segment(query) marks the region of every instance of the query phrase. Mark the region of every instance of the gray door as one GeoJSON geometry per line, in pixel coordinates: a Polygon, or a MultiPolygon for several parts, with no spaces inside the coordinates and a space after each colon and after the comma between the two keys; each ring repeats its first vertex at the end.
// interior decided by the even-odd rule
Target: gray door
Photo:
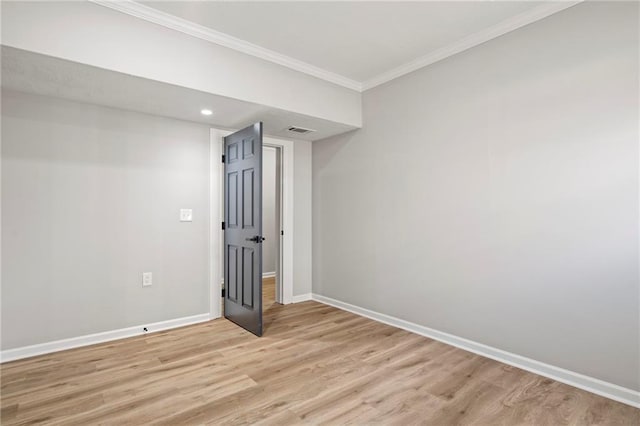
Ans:
{"type": "Polygon", "coordinates": [[[262,244],[263,239],[262,234],[262,122],[259,122],[224,138],[224,160],[225,194],[224,267],[225,295],[224,304],[225,317],[258,336],[262,335],[262,244]]]}

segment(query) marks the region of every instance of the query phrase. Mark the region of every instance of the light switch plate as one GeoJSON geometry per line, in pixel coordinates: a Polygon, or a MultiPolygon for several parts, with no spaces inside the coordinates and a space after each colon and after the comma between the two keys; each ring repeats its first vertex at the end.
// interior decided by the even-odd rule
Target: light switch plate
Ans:
{"type": "Polygon", "coordinates": [[[150,272],[144,272],[142,275],[142,286],[144,287],[153,285],[152,284],[152,273],[150,272]]]}
{"type": "Polygon", "coordinates": [[[193,216],[192,209],[180,209],[180,221],[183,222],[190,222],[193,220],[193,216]]]}

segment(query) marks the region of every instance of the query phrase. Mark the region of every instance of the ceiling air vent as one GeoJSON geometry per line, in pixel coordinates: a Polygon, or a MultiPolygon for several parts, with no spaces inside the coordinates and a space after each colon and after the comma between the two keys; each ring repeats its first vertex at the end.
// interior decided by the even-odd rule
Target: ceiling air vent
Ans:
{"type": "Polygon", "coordinates": [[[292,126],[288,128],[288,131],[291,132],[301,134],[305,134],[313,132],[315,132],[315,130],[300,127],[292,126]]]}

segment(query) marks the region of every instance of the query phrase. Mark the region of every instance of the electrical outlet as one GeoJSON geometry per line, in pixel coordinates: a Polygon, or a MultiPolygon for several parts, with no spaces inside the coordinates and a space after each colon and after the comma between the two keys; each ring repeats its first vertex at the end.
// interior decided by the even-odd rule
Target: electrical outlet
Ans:
{"type": "Polygon", "coordinates": [[[152,273],[150,272],[144,272],[142,275],[142,286],[144,287],[153,285],[152,284],[152,273]]]}
{"type": "Polygon", "coordinates": [[[193,216],[192,209],[180,209],[180,221],[183,222],[190,222],[193,220],[193,216]]]}

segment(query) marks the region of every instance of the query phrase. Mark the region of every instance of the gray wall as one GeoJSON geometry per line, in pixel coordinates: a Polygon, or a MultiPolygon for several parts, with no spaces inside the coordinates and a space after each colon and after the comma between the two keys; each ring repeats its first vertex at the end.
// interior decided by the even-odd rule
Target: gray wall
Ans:
{"type": "Polygon", "coordinates": [[[6,349],[208,312],[209,168],[209,129],[205,126],[119,110],[29,95],[2,92],[2,349],[6,349]],[[179,208],[193,208],[194,220],[190,223],[179,223],[179,208]],[[153,272],[153,287],[141,287],[141,274],[146,271],[153,272]]]}
{"type": "Polygon", "coordinates": [[[263,147],[263,214],[262,218],[263,230],[263,235],[266,239],[263,243],[263,273],[276,273],[276,268],[278,241],[279,236],[277,231],[276,200],[276,149],[271,147],[263,147]]]}
{"type": "Polygon", "coordinates": [[[638,239],[638,3],[584,3],[364,93],[364,129],[313,144],[313,292],[417,323],[629,388],[640,389],[638,239]]]}
{"type": "Polygon", "coordinates": [[[306,141],[295,141],[294,146],[294,229],[293,254],[293,295],[303,295],[312,293],[312,147],[313,143],[306,141]]]}

